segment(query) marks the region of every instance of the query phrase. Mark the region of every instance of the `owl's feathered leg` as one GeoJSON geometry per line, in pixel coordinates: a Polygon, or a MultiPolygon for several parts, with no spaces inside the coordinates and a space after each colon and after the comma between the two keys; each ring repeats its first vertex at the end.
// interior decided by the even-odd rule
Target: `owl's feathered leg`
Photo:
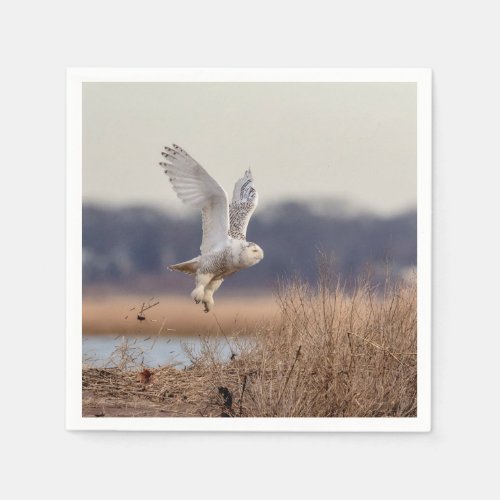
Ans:
{"type": "Polygon", "coordinates": [[[219,288],[224,280],[222,279],[214,279],[205,287],[205,291],[203,299],[203,304],[205,308],[205,312],[208,313],[212,309],[214,304],[213,295],[219,288]]]}
{"type": "Polygon", "coordinates": [[[207,273],[203,273],[197,272],[196,275],[195,282],[196,286],[194,290],[192,291],[191,296],[197,304],[203,300],[204,295],[205,291],[205,287],[210,283],[213,277],[213,274],[207,273]]]}

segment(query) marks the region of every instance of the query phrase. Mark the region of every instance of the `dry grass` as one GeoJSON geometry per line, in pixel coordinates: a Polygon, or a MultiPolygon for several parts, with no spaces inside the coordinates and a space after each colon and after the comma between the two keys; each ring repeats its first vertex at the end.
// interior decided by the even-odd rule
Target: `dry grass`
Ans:
{"type": "MultiPolygon", "coordinates": [[[[191,352],[192,365],[183,371],[170,366],[145,372],[143,366],[133,370],[107,369],[84,369],[83,385],[88,401],[84,405],[84,415],[92,415],[94,409],[111,405],[143,409],[133,415],[166,416],[292,417],[414,417],[417,413],[417,372],[416,361],[417,315],[415,282],[392,282],[388,278],[384,286],[374,287],[368,279],[360,281],[350,293],[332,275],[329,263],[323,260],[318,283],[314,288],[298,280],[280,285],[276,298],[281,313],[278,321],[268,321],[251,331],[242,331],[238,337],[228,339],[222,329],[220,337],[204,339],[200,353],[191,352]],[[233,353],[232,360],[223,359],[221,353],[224,343],[229,343],[233,353]]],[[[130,411],[117,412],[113,415],[131,416],[130,411]]]]}

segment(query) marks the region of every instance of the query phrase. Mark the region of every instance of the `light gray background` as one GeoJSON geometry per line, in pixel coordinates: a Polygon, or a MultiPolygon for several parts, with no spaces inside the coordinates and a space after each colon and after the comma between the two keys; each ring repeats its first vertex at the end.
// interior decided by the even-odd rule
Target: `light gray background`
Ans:
{"type": "Polygon", "coordinates": [[[233,183],[251,166],[259,194],[260,209],[285,201],[317,202],[334,198],[354,207],[380,214],[392,214],[415,208],[417,195],[416,110],[417,85],[411,82],[283,83],[279,82],[143,83],[88,82],[83,85],[83,201],[115,205],[136,203],[155,205],[170,213],[186,214],[186,209],[171,190],[158,165],[164,145],[180,144],[232,195],[233,183]]]}
{"type": "Polygon", "coordinates": [[[4,460],[2,489],[12,498],[151,498],[155,495],[171,498],[385,498],[493,497],[498,494],[496,456],[498,441],[498,254],[498,179],[499,47],[498,16],[493,2],[457,3],[383,1],[321,2],[233,2],[100,2],[89,0],[85,2],[19,2],[3,9],[0,32],[3,54],[1,104],[3,181],[1,187],[3,244],[2,297],[2,452],[4,460]],[[140,433],[68,433],[64,429],[65,66],[176,66],[255,66],[431,67],[434,71],[434,253],[433,432],[429,434],[247,435],[140,433]]]}

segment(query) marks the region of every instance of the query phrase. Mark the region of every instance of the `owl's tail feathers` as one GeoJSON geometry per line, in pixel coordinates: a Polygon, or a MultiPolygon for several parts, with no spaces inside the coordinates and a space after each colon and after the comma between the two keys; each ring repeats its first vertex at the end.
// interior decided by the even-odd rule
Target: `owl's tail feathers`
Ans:
{"type": "Polygon", "coordinates": [[[192,274],[196,274],[199,264],[199,258],[197,257],[188,261],[168,266],[169,269],[192,275],[192,274]]]}

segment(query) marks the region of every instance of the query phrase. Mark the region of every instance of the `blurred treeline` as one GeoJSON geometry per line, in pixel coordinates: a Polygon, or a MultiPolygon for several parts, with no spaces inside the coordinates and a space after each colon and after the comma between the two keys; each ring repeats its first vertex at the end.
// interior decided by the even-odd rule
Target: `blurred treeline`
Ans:
{"type": "MultiPolygon", "coordinates": [[[[318,251],[333,253],[337,272],[348,281],[368,271],[377,279],[382,278],[388,268],[393,275],[402,275],[417,264],[417,217],[415,209],[388,218],[365,213],[345,211],[339,202],[315,207],[293,202],[276,205],[256,212],[250,222],[246,238],[259,244],[264,249],[265,259],[256,266],[236,274],[226,281],[225,287],[250,291],[259,288],[272,289],[279,277],[292,277],[297,274],[312,282],[316,277],[318,251]]],[[[183,218],[172,217],[166,212],[148,206],[130,206],[114,208],[90,204],[83,204],[83,288],[93,285],[119,287],[126,291],[140,283],[152,292],[176,292],[175,285],[192,281],[185,275],[168,271],[165,266],[198,256],[201,239],[201,216],[197,214],[183,218]]]]}

